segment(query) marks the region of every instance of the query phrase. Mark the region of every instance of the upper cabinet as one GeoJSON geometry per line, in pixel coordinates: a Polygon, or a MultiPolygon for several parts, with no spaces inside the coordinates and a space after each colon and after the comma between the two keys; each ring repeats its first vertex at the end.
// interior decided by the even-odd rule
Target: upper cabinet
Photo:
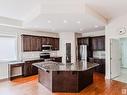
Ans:
{"type": "Polygon", "coordinates": [[[23,45],[23,51],[31,51],[31,36],[25,35],[22,36],[23,41],[22,39],[23,45]]]}
{"type": "Polygon", "coordinates": [[[41,51],[41,37],[35,36],[31,36],[31,51],[41,51]]]}
{"type": "Polygon", "coordinates": [[[78,44],[81,45],[89,45],[89,38],[82,37],[84,38],[78,38],[78,44]]]}
{"type": "Polygon", "coordinates": [[[53,46],[53,50],[59,50],[59,38],[53,38],[54,45],[51,46],[53,46]]]}
{"type": "Polygon", "coordinates": [[[27,52],[30,51],[41,51],[42,45],[52,45],[52,50],[59,50],[59,38],[48,37],[36,36],[26,35],[22,35],[23,47],[23,51],[27,52]]]}
{"type": "Polygon", "coordinates": [[[93,37],[92,40],[92,47],[94,51],[104,51],[105,49],[105,37],[104,36],[100,36],[98,37],[93,37]]]}

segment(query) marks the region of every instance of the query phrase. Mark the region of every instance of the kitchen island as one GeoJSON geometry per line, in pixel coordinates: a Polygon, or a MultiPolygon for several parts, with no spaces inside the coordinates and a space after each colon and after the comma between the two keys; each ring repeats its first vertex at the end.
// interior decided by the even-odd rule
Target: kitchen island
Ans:
{"type": "Polygon", "coordinates": [[[79,92],[89,85],[93,83],[93,68],[99,65],[95,63],[82,62],[72,63],[68,63],[66,64],[53,62],[49,61],[50,62],[42,62],[34,64],[34,66],[38,67],[39,75],[39,82],[53,92],[79,92]]]}

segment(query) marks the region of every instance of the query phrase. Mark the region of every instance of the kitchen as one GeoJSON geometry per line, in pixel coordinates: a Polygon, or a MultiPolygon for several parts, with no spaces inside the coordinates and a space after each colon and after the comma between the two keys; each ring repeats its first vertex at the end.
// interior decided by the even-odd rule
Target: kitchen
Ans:
{"type": "MultiPolygon", "coordinates": [[[[99,95],[104,95],[108,93],[110,95],[122,94],[127,91],[125,87],[126,87],[126,82],[117,80],[119,81],[112,80],[121,73],[119,65],[121,61],[120,56],[116,56],[118,52],[117,49],[117,43],[113,43],[110,41],[115,40],[122,39],[127,36],[126,34],[127,25],[125,21],[127,16],[123,14],[126,13],[126,2],[122,2],[119,0],[116,2],[112,0],[109,1],[105,0],[98,2],[98,0],[60,0],[15,0],[11,1],[5,0],[0,2],[0,66],[0,93],[3,95],[42,95],[40,94],[49,95],[60,95],[64,94],[73,95],[77,94],[82,95],[92,95],[94,94],[99,95]],[[124,11],[115,11],[115,9],[122,10],[124,11]],[[112,5],[114,8],[113,10],[112,5]]],[[[126,61],[125,62],[121,65],[125,65],[126,61]]]]}
{"type": "MultiPolygon", "coordinates": [[[[9,65],[9,74],[10,80],[12,80],[16,79],[20,77],[26,77],[38,74],[38,68],[32,65],[39,62],[46,62],[51,61],[61,63],[62,61],[62,56],[57,56],[59,55],[55,53],[57,52],[58,54],[59,50],[59,42],[60,38],[48,37],[44,36],[26,35],[22,34],[24,35],[21,35],[21,40],[24,54],[29,54],[28,58],[27,59],[23,59],[23,61],[19,62],[11,62],[9,65]],[[35,52],[39,52],[37,57],[33,56],[35,57],[30,56],[32,55],[32,52],[37,53],[35,52]],[[19,69],[20,74],[19,75],[17,71],[14,71],[19,68],[21,69],[19,69]],[[39,43],[40,41],[40,45],[39,43]],[[17,72],[17,76],[16,74],[17,72]]],[[[100,59],[101,61],[102,59],[96,57],[95,58],[92,54],[94,53],[89,53],[93,50],[90,50],[89,45],[91,45],[92,48],[95,43],[94,42],[94,38],[98,38],[102,39],[97,42],[101,41],[101,45],[103,48],[99,49],[98,48],[95,50],[94,48],[94,51],[101,51],[104,52],[104,49],[105,46],[102,45],[104,40],[105,40],[103,34],[104,36],[104,30],[101,30],[101,32],[102,34],[95,37],[83,37],[74,38],[78,44],[76,45],[79,47],[83,45],[86,45],[86,51],[83,53],[86,53],[86,56],[84,56],[85,60],[91,63],[96,63],[101,64],[100,65],[96,67],[95,71],[104,74],[105,72],[105,62],[102,63],[102,61],[99,63],[100,59]],[[89,41],[90,43],[90,39],[92,39],[92,43],[90,44],[88,44],[89,41]],[[87,43],[85,43],[86,41],[87,43]],[[103,67],[102,65],[103,63],[103,67]]],[[[72,62],[71,59],[67,59],[72,57],[71,52],[69,53],[64,53],[67,54],[65,62],[67,63],[71,63],[72,62]]],[[[66,52],[72,51],[68,49],[70,48],[65,48],[67,49],[66,52]]],[[[79,56],[77,60],[81,60],[79,56]]],[[[78,52],[79,53],[80,48],[77,49],[79,49],[78,52]]],[[[90,36],[91,33],[89,33],[89,36],[90,36]]],[[[76,32],[75,35],[77,35],[76,32]]],[[[70,42],[73,43],[73,42],[74,41],[70,42]]],[[[71,46],[70,49],[72,48],[71,46]]],[[[76,55],[78,55],[77,53],[76,55]]],[[[102,58],[102,56],[100,57],[102,58]]],[[[84,60],[83,58],[82,60],[84,60]]],[[[84,49],[85,51],[85,48],[84,49]]],[[[64,64],[64,61],[63,62],[64,64]]]]}

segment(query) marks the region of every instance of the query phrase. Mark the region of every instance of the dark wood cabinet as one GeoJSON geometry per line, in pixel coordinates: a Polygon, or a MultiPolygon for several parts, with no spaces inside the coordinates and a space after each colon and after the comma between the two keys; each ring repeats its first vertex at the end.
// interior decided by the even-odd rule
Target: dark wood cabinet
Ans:
{"type": "Polygon", "coordinates": [[[92,40],[92,46],[94,51],[101,51],[105,50],[105,37],[104,36],[100,36],[98,37],[93,37],[92,40]]]}
{"type": "Polygon", "coordinates": [[[50,57],[51,59],[51,61],[58,62],[62,62],[62,57],[50,57]]]}
{"type": "Polygon", "coordinates": [[[38,36],[26,35],[22,35],[23,45],[23,51],[27,52],[30,51],[41,51],[42,45],[52,45],[52,50],[59,50],[59,38],[47,37],[38,36]]]}
{"type": "Polygon", "coordinates": [[[53,43],[52,47],[53,45],[53,50],[59,50],[59,38],[53,38],[52,42],[53,40],[52,44],[53,43]]]}
{"type": "Polygon", "coordinates": [[[51,45],[52,40],[51,37],[42,37],[42,45],[51,45]]]}
{"type": "Polygon", "coordinates": [[[31,51],[31,36],[25,35],[22,36],[23,40],[23,51],[31,51]]]}
{"type": "Polygon", "coordinates": [[[41,38],[36,36],[22,35],[23,41],[23,51],[41,51],[41,38]]]}
{"type": "Polygon", "coordinates": [[[94,63],[98,63],[100,65],[96,67],[95,70],[97,72],[105,74],[105,59],[94,59],[94,63]]]}
{"type": "Polygon", "coordinates": [[[31,51],[41,51],[41,37],[33,36],[31,36],[31,51]]]}
{"type": "Polygon", "coordinates": [[[41,45],[46,45],[47,43],[47,37],[41,37],[41,45]]]}
{"type": "Polygon", "coordinates": [[[25,61],[23,71],[23,76],[29,76],[38,74],[38,68],[32,65],[33,64],[37,62],[43,62],[44,60],[42,58],[41,60],[37,60],[25,61]]]}
{"type": "Polygon", "coordinates": [[[87,37],[82,37],[84,38],[78,38],[78,44],[81,45],[89,45],[89,39],[91,38],[87,37]]]}

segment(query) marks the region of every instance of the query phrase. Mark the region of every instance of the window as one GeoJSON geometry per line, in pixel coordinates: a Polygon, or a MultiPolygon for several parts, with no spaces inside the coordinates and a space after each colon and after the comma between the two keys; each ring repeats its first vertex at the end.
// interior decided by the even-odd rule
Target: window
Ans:
{"type": "Polygon", "coordinates": [[[0,61],[12,61],[17,60],[17,44],[16,37],[0,36],[0,61]]]}

